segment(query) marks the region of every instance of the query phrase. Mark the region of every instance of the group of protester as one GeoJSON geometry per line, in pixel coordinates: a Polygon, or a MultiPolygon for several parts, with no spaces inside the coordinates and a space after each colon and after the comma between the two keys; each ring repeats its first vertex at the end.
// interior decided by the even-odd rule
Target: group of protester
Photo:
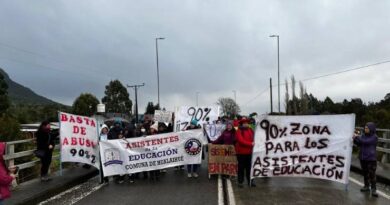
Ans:
{"type": "MultiPolygon", "coordinates": [[[[244,177],[249,187],[256,187],[254,182],[250,180],[251,160],[254,143],[254,135],[255,121],[250,118],[243,118],[234,120],[222,119],[215,123],[226,123],[226,128],[218,138],[210,143],[216,144],[233,145],[235,146],[238,164],[238,174],[237,178],[239,187],[243,187],[244,177]]],[[[371,191],[372,196],[377,197],[376,186],[376,168],[377,164],[376,155],[376,148],[378,140],[374,123],[366,123],[364,131],[362,134],[356,132],[353,138],[354,143],[360,148],[359,157],[364,177],[364,186],[360,191],[367,192],[371,191]]],[[[145,120],[145,122],[140,124],[135,125],[131,123],[124,127],[121,121],[115,121],[110,129],[106,124],[102,126],[100,134],[100,140],[107,140],[122,139],[152,135],[173,132],[173,128],[172,124],[167,125],[164,123],[153,122],[150,120],[145,120]]],[[[40,156],[41,164],[41,181],[45,182],[50,180],[48,173],[55,144],[55,138],[50,131],[50,123],[47,121],[42,122],[37,131],[37,150],[43,150],[42,156],[40,156]]],[[[0,205],[2,205],[2,201],[10,196],[9,186],[16,176],[17,172],[15,165],[7,168],[4,159],[6,148],[5,143],[0,142],[0,205]]],[[[187,165],[188,178],[192,177],[196,178],[199,176],[198,171],[200,164],[187,165]]],[[[143,172],[143,178],[149,178],[152,180],[158,180],[161,172],[165,172],[165,170],[153,170],[155,171],[143,172]]],[[[201,127],[196,120],[193,120],[187,129],[200,129],[201,127]]],[[[140,178],[140,173],[128,175],[130,182],[134,182],[134,180],[140,178]]],[[[114,178],[117,183],[123,183],[126,176],[115,176],[114,178]]],[[[103,179],[108,183],[108,178],[103,179]]],[[[182,169],[182,166],[175,169],[182,169]]]]}

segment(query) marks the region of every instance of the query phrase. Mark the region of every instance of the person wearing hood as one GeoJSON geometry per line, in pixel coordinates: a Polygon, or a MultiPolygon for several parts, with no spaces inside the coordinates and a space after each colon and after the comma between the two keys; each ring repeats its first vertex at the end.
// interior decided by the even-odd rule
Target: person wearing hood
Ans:
{"type": "Polygon", "coordinates": [[[9,189],[10,186],[12,182],[15,178],[16,177],[15,174],[16,168],[15,166],[9,169],[6,168],[6,165],[4,159],[5,152],[6,148],[6,144],[4,142],[0,142],[0,205],[2,205],[4,200],[10,197],[11,193],[9,189]]]}
{"type": "Polygon", "coordinates": [[[376,171],[377,163],[376,154],[376,150],[378,139],[376,132],[376,128],[374,123],[369,122],[365,125],[364,132],[360,137],[357,133],[353,137],[354,144],[355,144],[360,148],[359,157],[364,177],[364,186],[361,190],[361,192],[370,192],[370,184],[371,186],[371,195],[375,197],[379,197],[376,191],[376,171]]]}
{"type": "Polygon", "coordinates": [[[50,130],[51,130],[50,123],[47,121],[43,121],[39,127],[37,133],[36,132],[37,140],[37,150],[43,150],[44,154],[43,157],[40,158],[41,162],[41,181],[45,182],[51,180],[48,176],[48,172],[52,159],[52,153],[54,149],[55,143],[55,137],[51,135],[50,130]]]}
{"type": "Polygon", "coordinates": [[[250,179],[251,161],[252,151],[254,144],[254,132],[249,126],[250,121],[247,119],[242,119],[240,122],[240,126],[238,130],[236,132],[236,140],[235,147],[238,164],[238,185],[241,189],[243,187],[244,175],[246,175],[247,182],[249,187],[250,186],[254,187],[256,186],[253,182],[251,183],[250,179]]]}
{"type": "MultiPolygon", "coordinates": [[[[105,124],[103,124],[101,128],[99,138],[100,136],[100,141],[104,141],[108,140],[108,135],[109,129],[107,125],[105,124]]],[[[103,183],[107,183],[109,182],[109,178],[108,177],[104,177],[103,173],[102,164],[102,159],[100,158],[101,162],[100,160],[100,171],[101,169],[100,174],[102,184],[103,183]]]]}

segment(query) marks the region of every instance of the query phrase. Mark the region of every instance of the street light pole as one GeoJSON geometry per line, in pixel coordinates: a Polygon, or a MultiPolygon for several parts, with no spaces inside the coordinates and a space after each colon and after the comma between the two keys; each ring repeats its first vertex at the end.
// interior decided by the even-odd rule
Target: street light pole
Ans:
{"type": "Polygon", "coordinates": [[[279,35],[272,35],[269,37],[276,37],[277,39],[277,52],[278,68],[278,109],[279,113],[281,112],[280,109],[280,67],[279,52],[279,35]]]}
{"type": "Polygon", "coordinates": [[[231,91],[234,93],[234,100],[237,105],[236,98],[236,90],[231,91]]]}
{"type": "Polygon", "coordinates": [[[157,73],[157,79],[158,95],[158,104],[161,108],[160,101],[160,95],[159,80],[159,65],[158,50],[158,40],[163,40],[166,38],[158,37],[160,38],[155,38],[156,52],[156,57],[157,73]]]}
{"type": "Polygon", "coordinates": [[[140,84],[142,85],[130,85],[132,86],[127,85],[128,88],[134,88],[135,92],[135,107],[136,123],[140,122],[138,120],[138,104],[137,95],[137,91],[138,87],[146,86],[145,85],[145,83],[140,84]]]}

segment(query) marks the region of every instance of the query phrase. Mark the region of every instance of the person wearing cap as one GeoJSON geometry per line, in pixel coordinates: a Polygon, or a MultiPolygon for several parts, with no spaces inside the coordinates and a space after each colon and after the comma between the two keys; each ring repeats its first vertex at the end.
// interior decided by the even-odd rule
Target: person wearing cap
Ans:
{"type": "Polygon", "coordinates": [[[369,122],[365,125],[364,132],[360,137],[356,132],[353,138],[354,143],[360,148],[359,157],[363,173],[364,179],[364,186],[361,190],[361,192],[370,192],[370,184],[371,186],[371,195],[378,198],[378,194],[376,190],[376,170],[377,164],[376,153],[376,149],[378,141],[378,138],[376,134],[376,127],[374,123],[369,122]]]}
{"type": "Polygon", "coordinates": [[[252,182],[251,184],[250,178],[251,162],[252,152],[254,144],[254,134],[253,130],[249,128],[249,120],[244,118],[240,122],[240,126],[238,130],[236,132],[236,139],[235,148],[237,157],[238,165],[238,185],[241,189],[243,187],[244,177],[244,175],[247,180],[248,186],[250,186],[255,187],[256,185],[252,182]]]}
{"type": "MultiPolygon", "coordinates": [[[[193,178],[198,178],[199,175],[198,175],[197,171],[200,165],[201,164],[191,164],[187,165],[187,176],[188,178],[195,177],[193,178]]],[[[198,126],[198,121],[195,119],[193,119],[190,124],[191,125],[187,127],[186,130],[190,130],[199,129],[202,127],[199,125],[198,126]]]]}

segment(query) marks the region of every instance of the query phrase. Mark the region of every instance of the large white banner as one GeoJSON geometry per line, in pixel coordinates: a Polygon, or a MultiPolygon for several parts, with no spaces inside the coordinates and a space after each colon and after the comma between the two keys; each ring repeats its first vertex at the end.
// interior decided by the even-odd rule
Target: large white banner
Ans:
{"type": "Polygon", "coordinates": [[[346,115],[327,115],[305,116],[261,116],[256,127],[255,144],[253,151],[252,162],[251,178],[262,177],[305,177],[325,179],[342,183],[347,185],[350,169],[352,149],[352,138],[354,130],[355,118],[354,114],[346,115]]]}
{"type": "Polygon", "coordinates": [[[181,131],[185,131],[188,126],[190,126],[191,120],[195,120],[199,123],[197,124],[203,126],[203,124],[207,124],[212,123],[217,120],[218,120],[219,114],[219,106],[197,107],[183,106],[176,110],[175,115],[175,121],[174,130],[177,132],[181,131]]]}
{"type": "Polygon", "coordinates": [[[99,169],[100,165],[99,157],[98,136],[98,130],[96,120],[92,118],[81,116],[60,112],[59,115],[60,126],[61,154],[61,162],[77,162],[89,164],[99,169]]]}
{"type": "Polygon", "coordinates": [[[103,170],[104,176],[109,176],[121,174],[135,173],[145,171],[155,170],[189,164],[200,164],[202,152],[203,136],[202,130],[198,129],[184,132],[162,134],[136,138],[100,141],[100,145],[101,157],[103,165],[103,170]]]}
{"type": "Polygon", "coordinates": [[[206,133],[207,137],[210,141],[214,141],[218,139],[218,137],[222,134],[226,127],[226,125],[224,124],[205,124],[204,127],[205,135],[206,133]]]}

